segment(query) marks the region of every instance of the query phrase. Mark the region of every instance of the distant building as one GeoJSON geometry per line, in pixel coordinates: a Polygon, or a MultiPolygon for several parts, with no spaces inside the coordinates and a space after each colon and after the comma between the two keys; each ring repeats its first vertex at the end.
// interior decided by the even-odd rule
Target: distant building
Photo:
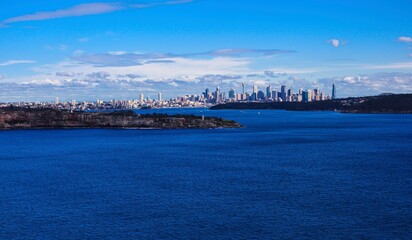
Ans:
{"type": "Polygon", "coordinates": [[[265,96],[264,92],[263,91],[259,91],[257,95],[257,99],[260,100],[264,100],[265,96]]]}
{"type": "Polygon", "coordinates": [[[258,89],[256,85],[253,86],[253,91],[251,96],[251,100],[257,100],[258,89]]]}
{"type": "Polygon", "coordinates": [[[288,89],[287,94],[287,101],[292,101],[292,96],[293,94],[292,89],[288,89]]]}
{"type": "Polygon", "coordinates": [[[332,86],[332,99],[336,99],[336,88],[334,83],[332,86]]]}
{"type": "Polygon", "coordinates": [[[205,96],[203,97],[208,100],[210,97],[210,92],[208,88],[204,90],[206,91],[202,94],[205,96]]]}
{"type": "Polygon", "coordinates": [[[160,92],[158,92],[158,101],[162,101],[162,93],[160,92]]]}
{"type": "Polygon", "coordinates": [[[281,101],[286,101],[287,96],[286,87],[287,86],[283,85],[281,87],[280,98],[283,100],[281,101]]]}
{"type": "Polygon", "coordinates": [[[229,90],[229,97],[228,95],[229,99],[235,99],[235,93],[234,89],[230,89],[232,90],[229,90]]]}
{"type": "Polygon", "coordinates": [[[278,101],[279,95],[278,97],[278,92],[279,91],[275,90],[273,91],[272,92],[272,98],[274,101],[278,101]]]}
{"type": "Polygon", "coordinates": [[[266,89],[266,95],[267,99],[272,99],[272,92],[270,84],[266,89]]]}
{"type": "Polygon", "coordinates": [[[310,102],[312,99],[312,95],[310,90],[305,90],[307,91],[303,91],[302,94],[302,101],[305,102],[310,102]]]}
{"type": "Polygon", "coordinates": [[[217,104],[221,102],[221,97],[220,99],[221,95],[220,92],[220,88],[219,85],[216,89],[215,94],[215,103],[217,104]]]}
{"type": "Polygon", "coordinates": [[[140,94],[140,103],[143,103],[144,101],[144,94],[140,94]]]}

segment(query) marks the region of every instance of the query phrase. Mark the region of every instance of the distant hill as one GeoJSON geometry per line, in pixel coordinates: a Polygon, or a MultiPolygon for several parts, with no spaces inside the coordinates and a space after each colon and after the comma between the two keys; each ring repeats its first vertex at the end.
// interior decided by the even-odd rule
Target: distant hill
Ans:
{"type": "Polygon", "coordinates": [[[272,109],[296,111],[337,111],[347,113],[412,113],[412,94],[383,94],[385,95],[363,97],[349,98],[331,100],[311,102],[248,102],[230,103],[222,104],[211,107],[212,110],[227,109],[272,109]]]}

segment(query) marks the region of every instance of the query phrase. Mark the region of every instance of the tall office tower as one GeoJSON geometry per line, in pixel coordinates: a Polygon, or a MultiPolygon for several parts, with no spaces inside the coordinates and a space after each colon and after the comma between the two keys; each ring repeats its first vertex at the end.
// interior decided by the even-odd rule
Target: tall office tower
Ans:
{"type": "Polygon", "coordinates": [[[144,101],[144,94],[140,94],[140,103],[143,103],[144,101]]]}
{"type": "Polygon", "coordinates": [[[56,106],[57,105],[59,104],[59,99],[60,98],[56,97],[55,102],[56,106]]]}
{"type": "Polygon", "coordinates": [[[76,106],[77,103],[76,100],[72,100],[71,103],[72,106],[76,106]]]}
{"type": "Polygon", "coordinates": [[[242,94],[245,94],[245,85],[242,81],[242,86],[243,90],[242,94]]]}
{"type": "Polygon", "coordinates": [[[219,98],[220,102],[224,102],[226,99],[226,95],[223,91],[221,94],[220,92],[220,97],[219,98]]]}
{"type": "Polygon", "coordinates": [[[287,99],[288,101],[292,101],[292,96],[293,94],[292,89],[288,89],[287,94],[287,99]]]}
{"type": "Polygon", "coordinates": [[[229,99],[235,99],[235,93],[234,89],[231,89],[229,92],[229,99]]]}
{"type": "Polygon", "coordinates": [[[287,94],[286,91],[286,86],[284,85],[281,86],[281,91],[280,96],[281,94],[280,98],[283,100],[281,101],[286,101],[287,94]]]}
{"type": "Polygon", "coordinates": [[[336,99],[336,88],[334,83],[332,86],[332,99],[336,99]]]}
{"type": "Polygon", "coordinates": [[[257,95],[257,99],[260,100],[264,100],[265,96],[264,92],[263,91],[259,91],[257,95]]]}
{"type": "Polygon", "coordinates": [[[309,95],[307,89],[306,91],[302,91],[302,101],[305,102],[309,102],[309,95]]]}
{"type": "Polygon", "coordinates": [[[272,99],[273,97],[272,96],[272,92],[270,84],[266,89],[266,95],[267,99],[272,99]]]}
{"type": "Polygon", "coordinates": [[[272,99],[276,101],[278,101],[278,92],[279,91],[275,90],[273,91],[272,92],[272,99]]]}
{"type": "Polygon", "coordinates": [[[160,92],[158,92],[158,101],[162,101],[162,93],[160,92]]]}
{"type": "Polygon", "coordinates": [[[220,96],[221,98],[220,93],[220,88],[219,85],[216,89],[215,96],[215,103],[220,103],[220,96]]]}
{"type": "Polygon", "coordinates": [[[208,88],[207,88],[204,93],[204,95],[205,99],[209,99],[209,93],[210,93],[208,88]]]}
{"type": "Polygon", "coordinates": [[[252,97],[251,95],[251,100],[257,100],[258,89],[256,85],[254,85],[253,88],[252,97]]]}
{"type": "Polygon", "coordinates": [[[301,87],[299,90],[299,95],[302,95],[303,93],[303,89],[301,87]]]}

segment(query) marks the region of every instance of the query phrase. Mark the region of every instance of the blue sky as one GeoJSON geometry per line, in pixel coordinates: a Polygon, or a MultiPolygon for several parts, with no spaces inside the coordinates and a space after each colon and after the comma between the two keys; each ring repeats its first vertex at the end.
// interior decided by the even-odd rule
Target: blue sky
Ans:
{"type": "Polygon", "coordinates": [[[31,1],[16,0],[2,4],[0,11],[0,101],[29,101],[52,100],[57,96],[65,100],[125,99],[138,98],[140,93],[154,97],[159,91],[168,97],[201,93],[206,87],[213,88],[219,85],[225,92],[231,88],[240,91],[241,81],[250,87],[255,84],[262,88],[268,85],[278,89],[283,83],[295,90],[319,87],[329,94],[332,82],[336,84],[340,97],[378,94],[384,92],[412,92],[412,25],[409,20],[412,13],[412,0],[387,1],[317,0],[269,1],[265,0],[245,1],[200,0],[116,1],[55,0],[31,1]]]}

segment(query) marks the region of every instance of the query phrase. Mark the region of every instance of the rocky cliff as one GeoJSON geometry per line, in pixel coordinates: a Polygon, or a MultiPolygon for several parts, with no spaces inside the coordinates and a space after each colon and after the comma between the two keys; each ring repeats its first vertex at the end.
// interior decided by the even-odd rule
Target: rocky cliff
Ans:
{"type": "Polygon", "coordinates": [[[53,128],[144,128],[167,129],[174,129],[197,128],[201,129],[216,128],[233,128],[240,127],[240,124],[233,121],[210,117],[203,118],[191,115],[170,115],[162,114],[142,115],[136,114],[131,111],[126,111],[105,113],[97,112],[72,112],[49,109],[4,108],[0,108],[0,129],[30,129],[53,128]]]}

